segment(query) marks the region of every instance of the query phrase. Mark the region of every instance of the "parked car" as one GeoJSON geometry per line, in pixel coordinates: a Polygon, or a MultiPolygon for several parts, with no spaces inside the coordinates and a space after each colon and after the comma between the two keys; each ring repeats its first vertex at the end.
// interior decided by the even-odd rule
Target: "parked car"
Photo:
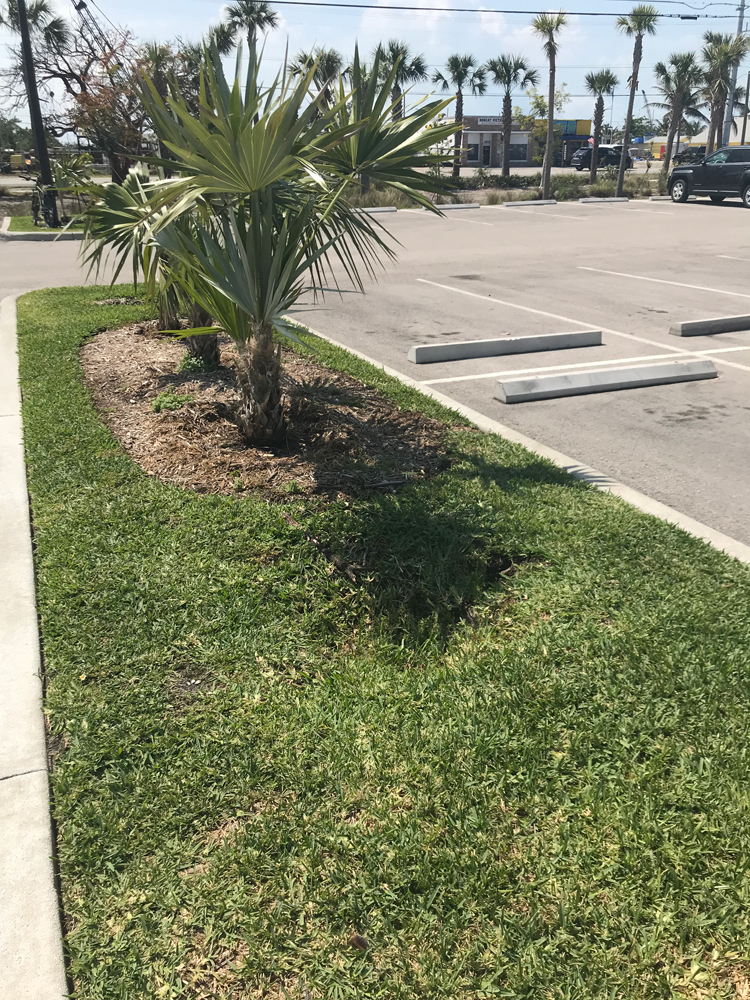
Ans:
{"type": "MultiPolygon", "coordinates": [[[[601,144],[598,148],[598,158],[599,166],[619,166],[622,153],[622,145],[609,145],[601,144]]],[[[574,152],[570,164],[580,171],[591,168],[592,145],[580,148],[574,152]]],[[[632,168],[633,162],[629,154],[626,165],[628,169],[632,168]]]]}
{"type": "Polygon", "coordinates": [[[692,163],[699,163],[706,157],[706,145],[689,147],[678,153],[673,157],[673,164],[692,163]]]}
{"type": "Polygon", "coordinates": [[[750,208],[750,146],[721,148],[697,164],[677,165],[670,176],[669,191],[673,202],[685,202],[691,194],[709,197],[714,203],[719,203],[728,197],[740,198],[745,206],[750,208]]]}

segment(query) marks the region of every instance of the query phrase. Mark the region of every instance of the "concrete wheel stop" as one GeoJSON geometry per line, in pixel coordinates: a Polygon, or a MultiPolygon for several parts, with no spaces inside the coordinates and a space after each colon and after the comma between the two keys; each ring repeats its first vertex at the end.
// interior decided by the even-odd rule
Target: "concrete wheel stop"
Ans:
{"type": "Polygon", "coordinates": [[[591,330],[531,336],[509,337],[483,340],[412,346],[407,355],[409,361],[416,364],[432,363],[444,361],[451,361],[525,353],[593,346],[600,346],[602,342],[602,331],[591,330]]]}
{"type": "Polygon", "coordinates": [[[737,315],[681,322],[670,327],[669,334],[680,337],[710,335],[732,332],[750,331],[750,315],[737,315]]]}
{"type": "Polygon", "coordinates": [[[496,381],[494,397],[504,403],[516,403],[641,387],[669,384],[717,377],[718,373],[714,363],[708,360],[660,363],[647,365],[623,367],[518,379],[500,380],[496,381]]]}

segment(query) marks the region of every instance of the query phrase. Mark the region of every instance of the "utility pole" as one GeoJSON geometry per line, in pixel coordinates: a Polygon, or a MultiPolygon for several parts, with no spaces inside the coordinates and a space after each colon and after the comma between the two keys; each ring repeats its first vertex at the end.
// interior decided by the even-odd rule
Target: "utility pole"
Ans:
{"type": "MultiPolygon", "coordinates": [[[[726,146],[729,144],[732,125],[733,123],[734,101],[734,97],[736,89],[738,70],[738,65],[734,65],[732,72],[731,86],[727,100],[727,106],[723,128],[722,141],[722,145],[726,146]]],[[[743,34],[744,28],[745,0],[740,0],[737,34],[737,38],[743,34]]]]}
{"type": "Polygon", "coordinates": [[[745,145],[747,131],[748,117],[748,107],[750,100],[750,72],[748,72],[745,99],[745,109],[742,134],[741,145],[745,145]]]}
{"type": "Polygon", "coordinates": [[[56,228],[60,225],[57,212],[57,203],[40,106],[30,38],[25,0],[17,0],[18,17],[21,40],[24,72],[32,130],[34,135],[42,182],[44,186],[44,203],[43,210],[46,223],[52,228],[56,228]]]}

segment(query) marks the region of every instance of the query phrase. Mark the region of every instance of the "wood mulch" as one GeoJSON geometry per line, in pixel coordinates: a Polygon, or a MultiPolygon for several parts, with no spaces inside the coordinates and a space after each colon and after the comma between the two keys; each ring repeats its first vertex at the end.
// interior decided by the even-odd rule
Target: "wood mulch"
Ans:
{"type": "Polygon", "coordinates": [[[253,490],[276,502],[299,494],[356,495],[370,491],[392,491],[410,481],[434,475],[449,465],[444,442],[446,426],[417,412],[404,411],[373,388],[289,350],[283,352],[283,384],[288,416],[286,439],[274,448],[248,446],[232,420],[240,396],[236,375],[236,351],[229,338],[221,338],[221,367],[208,374],[177,371],[186,351],[180,342],[156,330],[153,321],[97,334],[81,348],[84,374],[102,418],[130,455],[149,473],[166,482],[200,492],[230,494],[253,490]],[[152,403],[164,393],[191,397],[181,409],[154,411],[152,403]]]}

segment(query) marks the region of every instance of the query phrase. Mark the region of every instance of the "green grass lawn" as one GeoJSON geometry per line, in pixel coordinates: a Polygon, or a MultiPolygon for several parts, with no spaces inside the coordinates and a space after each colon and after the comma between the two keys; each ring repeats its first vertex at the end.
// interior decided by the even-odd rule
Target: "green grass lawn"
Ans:
{"type": "Polygon", "coordinates": [[[446,472],[396,493],[333,502],[290,496],[287,509],[305,530],[361,569],[356,587],[262,497],[194,495],[150,478],[126,456],[97,416],[81,378],[77,347],[92,331],[140,319],[142,307],[97,307],[94,300],[117,292],[91,288],[38,291],[19,300],[20,357],[51,745],[57,756],[52,776],[67,950],[76,998],[272,998],[614,1000],[745,997],[750,967],[750,672],[748,640],[750,570],[674,528],[582,484],[520,447],[461,425],[456,416],[345,352],[318,341],[319,359],[373,384],[400,403],[446,419],[453,466],[446,472]]]}
{"type": "MultiPolygon", "coordinates": [[[[26,216],[11,216],[9,227],[9,232],[27,232],[46,228],[43,222],[40,226],[35,227],[33,221],[33,215],[26,216]]],[[[75,222],[68,228],[75,229],[82,229],[82,223],[75,222]]]]}

